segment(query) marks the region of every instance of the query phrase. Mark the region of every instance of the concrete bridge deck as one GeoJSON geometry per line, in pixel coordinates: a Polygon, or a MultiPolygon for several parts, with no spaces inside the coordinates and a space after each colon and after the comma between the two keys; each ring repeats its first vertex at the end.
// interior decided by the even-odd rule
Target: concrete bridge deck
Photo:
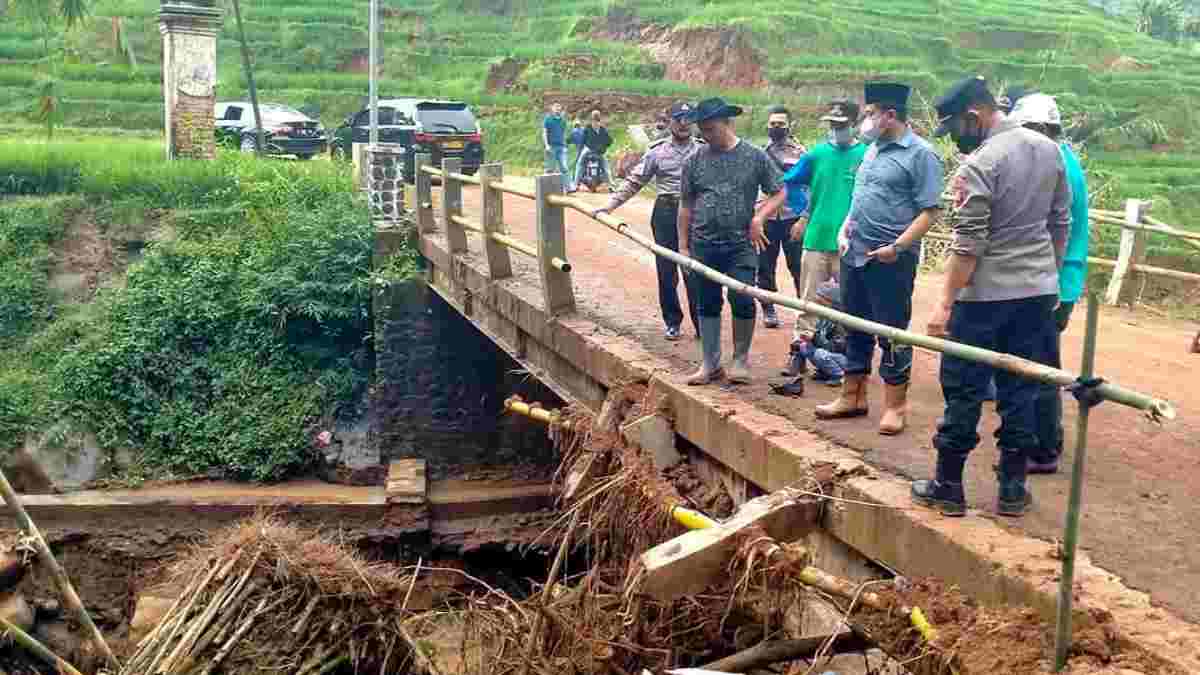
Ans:
{"type": "MultiPolygon", "coordinates": [[[[994,448],[986,439],[969,464],[968,497],[974,509],[966,520],[945,519],[910,504],[907,477],[926,474],[932,468],[931,434],[942,407],[935,354],[917,354],[909,433],[892,439],[875,433],[877,409],[869,419],[817,424],[810,408],[832,396],[833,390],[812,384],[803,399],[771,396],[766,383],[782,363],[791,331],[759,329],[753,352],[754,385],[732,388],[683,386],[684,375],[696,364],[698,347],[692,338],[675,343],[662,339],[652,254],[582,215],[567,213],[567,233],[577,311],[557,318],[545,314],[535,262],[513,255],[514,277],[494,283],[488,279],[479,235],[470,234],[469,254],[450,257],[443,231],[421,236],[421,250],[430,263],[429,285],[547,385],[596,410],[609,387],[632,377],[651,378],[651,392],[664,398],[675,413],[677,433],[765,491],[799,482],[816,465],[833,463],[850,474],[840,485],[840,497],[879,504],[874,507],[843,503],[830,510],[825,528],[856,550],[904,574],[942,576],[984,602],[1013,602],[1034,605],[1052,620],[1060,564],[1053,553],[1064,519],[1070,473],[1031,479],[1038,504],[1023,520],[998,522],[988,515],[994,496],[994,448]],[[865,476],[854,470],[866,463],[865,476]]],[[[1182,324],[1104,309],[1097,373],[1121,384],[1170,398],[1181,418],[1160,429],[1131,409],[1108,403],[1094,410],[1081,544],[1085,552],[1076,574],[1079,604],[1110,610],[1132,638],[1183,655],[1188,670],[1200,672],[1200,629],[1188,622],[1200,619],[1200,541],[1192,535],[1200,507],[1200,484],[1193,480],[1200,448],[1199,391],[1189,385],[1200,372],[1200,359],[1185,352],[1191,329],[1182,324]]],[[[509,234],[527,242],[537,242],[534,202],[506,195],[503,208],[509,234]]],[[[939,278],[926,274],[918,280],[914,330],[924,325],[939,278]]],[[[650,200],[637,198],[618,213],[639,232],[648,235],[650,200]]],[[[1064,349],[1067,366],[1079,360],[1081,319],[1066,333],[1064,349]]],[[[480,197],[477,188],[464,186],[463,213],[479,214],[480,197]]],[[[790,278],[781,263],[779,286],[790,289],[790,278]]],[[[1067,408],[1068,439],[1073,436],[1074,411],[1067,408]]],[[[987,411],[983,429],[995,427],[995,414],[987,411]]],[[[586,196],[599,207],[607,195],[586,196]]]]}

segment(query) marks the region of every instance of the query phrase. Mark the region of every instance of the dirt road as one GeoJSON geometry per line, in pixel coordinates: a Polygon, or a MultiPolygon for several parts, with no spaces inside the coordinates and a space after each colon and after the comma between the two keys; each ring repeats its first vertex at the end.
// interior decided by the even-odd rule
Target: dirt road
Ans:
{"type": "MultiPolygon", "coordinates": [[[[1194,622],[1200,617],[1200,539],[1193,534],[1200,510],[1200,355],[1187,353],[1195,327],[1142,316],[1122,309],[1103,309],[1096,372],[1112,382],[1168,398],[1176,405],[1180,419],[1161,428],[1151,424],[1137,411],[1107,402],[1092,412],[1081,542],[1096,562],[1194,622]]],[[[755,384],[737,389],[747,402],[791,419],[794,423],[834,442],[858,450],[872,464],[903,476],[924,477],[931,473],[934,455],[930,441],[943,401],[937,378],[938,357],[919,351],[915,360],[909,432],[899,437],[883,437],[876,432],[881,395],[877,378],[872,385],[872,415],[869,419],[817,422],[811,409],[834,395],[832,388],[811,384],[803,398],[783,398],[769,393],[766,378],[775,377],[786,355],[791,329],[758,329],[752,355],[755,384]]],[[[681,371],[698,363],[698,343],[689,337],[676,343],[663,340],[652,254],[590,219],[571,212],[568,216],[568,245],[579,309],[615,333],[638,338],[644,345],[674,360],[681,371]]],[[[1049,541],[1061,537],[1069,488],[1069,462],[1073,460],[1075,412],[1073,402],[1066,405],[1067,447],[1064,468],[1058,475],[1030,478],[1037,504],[1022,520],[1002,522],[1049,541]]],[[[989,403],[980,430],[985,439],[969,462],[966,490],[973,517],[988,517],[994,507],[996,450],[989,434],[999,422],[989,403]]],[[[536,241],[534,203],[511,195],[504,203],[504,216],[512,234],[528,242],[536,241]]],[[[928,273],[918,278],[913,327],[917,330],[924,326],[941,279],[928,273]]],[[[1064,337],[1064,361],[1070,371],[1079,364],[1084,312],[1078,311],[1064,337]]],[[[649,236],[650,199],[636,198],[616,213],[649,236]]],[[[470,188],[464,194],[464,212],[478,214],[478,194],[470,188]]],[[[792,291],[791,278],[781,262],[777,278],[781,289],[792,291]]],[[[584,199],[601,206],[608,195],[583,195],[584,199]]]]}

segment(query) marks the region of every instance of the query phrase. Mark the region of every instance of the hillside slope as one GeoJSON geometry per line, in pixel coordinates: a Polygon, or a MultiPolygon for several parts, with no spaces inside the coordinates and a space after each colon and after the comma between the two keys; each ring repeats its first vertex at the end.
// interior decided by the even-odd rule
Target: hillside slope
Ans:
{"type": "MultiPolygon", "coordinates": [[[[643,112],[670,98],[720,92],[751,106],[779,100],[807,112],[832,95],[857,92],[865,79],[887,77],[914,83],[918,102],[931,100],[944,85],[965,74],[980,73],[997,82],[1035,85],[1058,96],[1079,140],[1086,140],[1094,168],[1116,178],[1105,198],[1158,196],[1160,216],[1187,226],[1185,215],[1200,211],[1200,187],[1196,183],[1200,145],[1195,108],[1200,101],[1200,60],[1193,45],[1174,45],[1134,32],[1130,20],[1112,17],[1080,0],[1051,3],[1028,0],[895,0],[886,4],[862,0],[771,3],[725,0],[382,0],[384,57],[382,93],[460,97],[483,109],[492,155],[523,166],[540,163],[539,147],[528,140],[545,96],[590,95],[575,106],[598,104],[616,112],[643,112]],[[610,105],[596,92],[619,92],[630,95],[610,105]],[[640,103],[636,95],[656,97],[640,103]]],[[[47,58],[41,32],[29,22],[6,20],[0,28],[0,106],[9,122],[28,118],[35,85],[49,72],[59,77],[65,125],[148,130],[161,128],[160,42],[153,0],[95,0],[93,16],[82,29],[48,43],[52,54],[68,54],[68,64],[47,58]],[[139,67],[123,65],[122,42],[131,48],[139,67]]],[[[310,107],[331,125],[359,107],[366,92],[367,0],[332,5],[324,0],[242,0],[248,34],[255,50],[263,99],[310,107]]],[[[231,12],[219,41],[219,95],[225,99],[246,97],[231,12]]]]}

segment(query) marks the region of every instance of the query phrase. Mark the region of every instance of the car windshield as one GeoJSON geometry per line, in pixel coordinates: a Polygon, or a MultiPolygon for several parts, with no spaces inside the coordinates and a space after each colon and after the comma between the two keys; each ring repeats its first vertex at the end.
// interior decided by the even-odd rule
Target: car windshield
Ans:
{"type": "Polygon", "coordinates": [[[427,131],[435,133],[475,133],[477,129],[477,123],[471,112],[467,110],[465,104],[422,103],[417,105],[417,113],[418,121],[427,131]]]}
{"type": "Polygon", "coordinates": [[[287,114],[302,115],[303,113],[289,106],[278,104],[261,104],[260,108],[262,112],[273,113],[287,114]]]}

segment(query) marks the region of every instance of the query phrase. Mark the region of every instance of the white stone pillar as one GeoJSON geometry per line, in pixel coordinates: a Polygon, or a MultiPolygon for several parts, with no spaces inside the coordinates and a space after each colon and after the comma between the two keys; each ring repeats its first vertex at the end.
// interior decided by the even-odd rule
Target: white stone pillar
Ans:
{"type": "Polygon", "coordinates": [[[212,159],[215,154],[214,123],[213,116],[215,101],[216,71],[216,38],[222,24],[222,10],[203,0],[163,1],[160,8],[159,25],[163,40],[163,83],[164,89],[166,148],[168,159],[185,158],[212,159]]]}

